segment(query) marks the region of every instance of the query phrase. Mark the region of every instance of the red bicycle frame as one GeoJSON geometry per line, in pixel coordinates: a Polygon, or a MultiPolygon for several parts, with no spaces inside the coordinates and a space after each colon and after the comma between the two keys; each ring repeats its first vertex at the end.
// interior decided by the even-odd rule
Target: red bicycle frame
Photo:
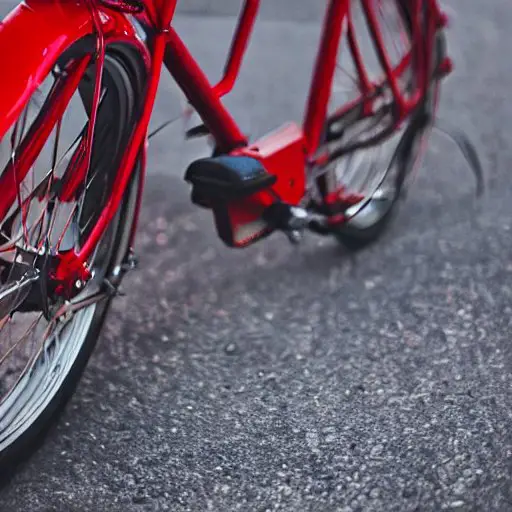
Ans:
{"type": "MultiPolygon", "coordinates": [[[[309,95],[303,127],[292,124],[251,145],[221,101],[222,96],[230,92],[235,84],[258,12],[260,0],[245,0],[222,79],[215,85],[211,84],[172,26],[177,0],[146,0],[144,12],[135,12],[134,2],[123,0],[86,0],[84,4],[51,0],[26,0],[34,12],[45,9],[66,10],[68,17],[81,18],[80,30],[95,34],[97,38],[96,61],[98,76],[92,110],[94,116],[98,107],[100,80],[106,46],[114,41],[125,41],[135,45],[144,57],[148,73],[146,92],[142,102],[143,107],[120,167],[115,188],[86,242],[78,252],[72,251],[61,255],[55,278],[64,281],[88,278],[86,263],[119,207],[137,160],[146,147],[147,131],[157,91],[162,65],[166,67],[201,118],[214,139],[217,153],[245,154],[261,160],[267,170],[278,177],[274,190],[283,200],[291,204],[298,204],[304,195],[308,165],[318,152],[324,127],[342,32],[346,25],[350,51],[358,71],[362,94],[358,101],[368,115],[373,110],[374,93],[383,82],[387,82],[395,98],[397,123],[401,122],[421,101],[429,83],[430,58],[436,30],[447,22],[435,0],[411,0],[414,49],[400,64],[393,68],[386,53],[374,11],[376,3],[383,0],[361,0],[385,76],[380,83],[372,83],[367,75],[350,18],[350,0],[329,0],[309,95]],[[399,78],[410,64],[414,66],[419,85],[413,96],[407,99],[399,89],[399,78]],[[149,32],[151,41],[148,49],[136,36],[133,27],[126,17],[128,13],[134,14],[137,19],[149,32]]],[[[68,102],[89,61],[89,56],[68,70],[68,78],[34,137],[28,140],[23,152],[0,176],[0,219],[4,218],[16,199],[16,181],[25,177],[68,102]]],[[[85,165],[77,166],[77,175],[65,185],[60,199],[70,198],[86,177],[90,148],[83,148],[85,165]]],[[[0,122],[0,139],[28,99],[26,94],[7,107],[9,111],[0,122]]],[[[273,200],[262,192],[238,207],[240,216],[252,209],[258,211],[273,200]]],[[[33,75],[43,78],[50,69],[39,66],[33,75]]],[[[352,108],[353,104],[344,107],[334,115],[341,116],[352,108]]],[[[23,8],[11,16],[29,16],[23,8]]],[[[92,141],[92,125],[87,141],[92,141]]]]}

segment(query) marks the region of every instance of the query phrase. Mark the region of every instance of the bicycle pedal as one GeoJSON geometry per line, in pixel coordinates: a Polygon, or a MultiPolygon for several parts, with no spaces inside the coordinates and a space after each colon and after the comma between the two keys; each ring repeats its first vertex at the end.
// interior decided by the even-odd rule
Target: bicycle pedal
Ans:
{"type": "Polygon", "coordinates": [[[269,188],[277,181],[276,177],[268,173],[261,162],[253,158],[244,156],[221,156],[217,157],[200,159],[192,163],[186,171],[185,180],[193,185],[192,200],[195,204],[205,206],[211,203],[227,202],[246,198],[256,193],[269,188]]]}

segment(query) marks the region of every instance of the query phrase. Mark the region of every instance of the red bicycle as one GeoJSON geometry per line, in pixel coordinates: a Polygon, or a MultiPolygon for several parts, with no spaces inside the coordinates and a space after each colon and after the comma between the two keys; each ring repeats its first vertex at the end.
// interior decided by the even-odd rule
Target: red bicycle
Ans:
{"type": "Polygon", "coordinates": [[[212,211],[219,237],[230,247],[243,248],[275,232],[284,232],[293,243],[307,230],[323,235],[334,235],[354,249],[376,240],[390,219],[408,176],[420,158],[437,110],[440,82],[452,69],[445,47],[444,30],[446,19],[435,0],[329,0],[303,125],[288,123],[260,140],[249,142],[220,100],[234,87],[257,14],[260,0],[244,0],[222,81],[212,86],[172,26],[177,0],[25,0],[0,23],[0,55],[9,80],[3,82],[0,108],[0,471],[10,470],[12,463],[30,453],[72,394],[95,345],[109,306],[125,274],[137,264],[133,248],[143,188],[149,123],[162,67],[166,67],[204,123],[188,131],[188,137],[209,136],[214,142],[213,156],[193,162],[186,172],[194,203],[212,211]]]}

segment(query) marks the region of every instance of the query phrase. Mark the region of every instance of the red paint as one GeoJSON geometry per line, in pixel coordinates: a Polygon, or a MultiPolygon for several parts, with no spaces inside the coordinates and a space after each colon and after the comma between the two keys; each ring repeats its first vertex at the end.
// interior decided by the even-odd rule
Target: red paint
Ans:
{"type": "MultiPolygon", "coordinates": [[[[9,80],[3,83],[0,98],[0,137],[13,124],[36,89],[48,74],[56,59],[63,51],[75,41],[92,32],[93,24],[90,12],[84,2],[63,2],[59,0],[27,0],[12,11],[0,25],[0,42],[2,66],[9,71],[9,80]]],[[[102,14],[102,29],[108,39],[115,35],[120,38],[128,37],[133,41],[134,34],[132,26],[123,15],[110,10],[102,14]]]]}
{"type": "Polygon", "coordinates": [[[307,152],[305,137],[300,127],[293,123],[289,123],[272,133],[267,135],[246,148],[233,151],[232,154],[249,156],[260,161],[269,173],[277,176],[277,181],[271,190],[285,202],[297,206],[304,196],[306,181],[305,156],[307,152]]]}
{"type": "Polygon", "coordinates": [[[351,17],[348,15],[348,24],[347,35],[349,48],[357,71],[359,83],[361,88],[361,96],[363,103],[363,114],[370,115],[373,109],[373,103],[370,98],[376,87],[371,82],[365,68],[362,55],[356,38],[355,31],[351,17]]]}
{"type": "Polygon", "coordinates": [[[214,90],[218,97],[224,96],[232,90],[237,79],[244,55],[246,51],[250,37],[252,33],[259,8],[260,0],[245,0],[244,6],[231,47],[230,53],[226,67],[223,79],[215,86],[214,90]]]}
{"type": "Polygon", "coordinates": [[[247,144],[247,140],[229,113],[223,105],[211,84],[176,32],[171,28],[167,36],[167,44],[164,59],[165,65],[190,102],[199,114],[214,137],[219,149],[226,153],[233,149],[247,144]]]}
{"type": "MultiPolygon", "coordinates": [[[[0,44],[2,68],[9,71],[9,80],[4,83],[0,100],[0,139],[16,120],[34,91],[50,71],[56,58],[74,42],[89,34],[97,35],[99,57],[96,62],[101,70],[104,46],[116,41],[123,41],[137,48],[147,65],[148,75],[143,107],[117,175],[117,186],[80,252],[62,255],[62,264],[57,267],[56,278],[68,283],[74,278],[87,278],[86,263],[118,208],[132,174],[137,158],[145,159],[148,126],[158,86],[162,64],[167,68],[211,132],[218,152],[249,155],[260,160],[268,171],[278,178],[271,192],[284,202],[296,205],[303,199],[306,183],[306,169],[319,147],[324,127],[343,24],[348,23],[348,48],[354,60],[362,88],[362,97],[350,105],[340,107],[338,114],[362,106],[366,115],[371,113],[373,106],[372,93],[379,84],[369,80],[353,31],[350,18],[350,0],[329,0],[308,99],[303,128],[290,124],[251,145],[219,98],[233,89],[251,36],[259,6],[259,0],[245,0],[234,36],[222,80],[213,87],[171,25],[178,0],[145,0],[145,12],[137,16],[152,28],[154,34],[151,52],[138,39],[126,15],[95,0],[26,0],[0,24],[0,44]]],[[[410,63],[411,54],[393,69],[384,50],[372,0],[361,0],[386,74],[381,82],[388,81],[398,107],[397,125],[417,105],[428,85],[430,58],[436,28],[447,23],[446,17],[439,8],[436,0],[409,0],[413,11],[414,66],[420,83],[412,98],[405,98],[399,89],[398,80],[410,63]],[[431,16],[426,30],[419,23],[420,9],[426,5],[431,16]]],[[[88,57],[75,64],[57,97],[28,143],[22,148],[13,168],[6,168],[0,176],[0,220],[16,200],[16,177],[25,175],[41,150],[42,146],[66,105],[88,62],[88,57]]],[[[257,194],[245,201],[229,207],[233,222],[245,223],[260,216],[262,209],[275,199],[268,191],[257,194]]],[[[84,164],[77,164],[62,194],[69,199],[84,180],[90,154],[90,143],[81,148],[84,164]]],[[[94,98],[93,113],[97,106],[99,91],[97,86],[94,98]]],[[[445,71],[450,72],[450,60],[442,64],[445,71]]],[[[115,8],[116,0],[103,0],[115,8]]],[[[86,140],[92,141],[92,126],[86,140]]]]}
{"type": "Polygon", "coordinates": [[[144,144],[157,90],[165,49],[165,34],[161,33],[155,37],[154,43],[152,68],[147,86],[147,95],[142,114],[133,134],[129,145],[119,168],[116,182],[117,184],[104,209],[101,213],[97,223],[91,231],[90,236],[76,255],[76,264],[79,268],[88,260],[116,212],[122,199],[136,162],[140,150],[144,144]]]}
{"type": "Polygon", "coordinates": [[[321,42],[317,57],[312,83],[310,89],[308,103],[304,125],[304,132],[306,136],[309,153],[311,155],[316,152],[320,143],[326,117],[336,65],[339,45],[342,32],[342,25],[349,12],[350,0],[331,0],[328,7],[325,17],[321,42]]]}
{"type": "Polygon", "coordinates": [[[101,85],[103,74],[105,55],[105,41],[104,36],[101,30],[101,23],[98,11],[95,10],[91,0],[88,0],[92,16],[95,31],[98,35],[97,42],[95,87],[94,89],[93,98],[86,137],[80,141],[79,145],[72,157],[70,164],[65,174],[65,178],[59,198],[62,201],[71,201],[76,195],[80,187],[85,183],[90,166],[91,161],[93,140],[101,92],[101,85]]]}
{"type": "Polygon", "coordinates": [[[10,160],[0,176],[0,188],[2,192],[0,196],[0,219],[3,219],[16,199],[18,190],[18,184],[24,180],[40,153],[52,131],[65,111],[78,85],[89,62],[89,58],[85,58],[71,66],[67,80],[63,82],[53,91],[52,96],[51,108],[42,113],[38,123],[33,125],[34,129],[28,132],[14,161],[10,160]]]}
{"type": "MultiPolygon", "coordinates": [[[[296,124],[290,123],[257,141],[250,146],[232,151],[232,155],[248,156],[260,161],[268,172],[276,176],[277,180],[270,190],[257,193],[241,201],[235,201],[226,206],[226,214],[234,240],[224,240],[228,245],[239,248],[245,247],[260,239],[270,232],[268,226],[261,225],[261,221],[264,211],[278,199],[292,205],[298,205],[305,195],[306,178],[305,157],[307,153],[307,147],[303,132],[296,124]],[[238,238],[237,234],[241,232],[242,228],[260,223],[260,225],[243,238],[238,238]]],[[[217,226],[220,234],[221,228],[219,218],[223,215],[216,211],[217,226]]]]}

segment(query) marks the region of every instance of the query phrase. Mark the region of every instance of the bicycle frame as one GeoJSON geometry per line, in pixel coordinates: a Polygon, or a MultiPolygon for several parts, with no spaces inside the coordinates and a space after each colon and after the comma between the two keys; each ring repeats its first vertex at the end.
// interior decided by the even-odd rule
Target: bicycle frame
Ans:
{"type": "MultiPolygon", "coordinates": [[[[319,149],[325,122],[343,26],[347,24],[349,48],[357,68],[362,90],[360,102],[366,115],[373,111],[374,93],[380,85],[369,81],[353,31],[350,18],[350,0],[329,0],[302,128],[293,124],[253,144],[249,142],[221,101],[222,96],[230,92],[235,85],[260,5],[260,0],[245,0],[222,79],[215,85],[211,84],[172,26],[177,0],[146,0],[144,12],[134,12],[133,2],[109,0],[107,10],[100,0],[86,0],[91,19],[90,25],[97,38],[97,64],[100,78],[103,65],[105,46],[112,41],[125,40],[135,44],[144,56],[148,71],[147,87],[140,116],[134,127],[132,137],[118,172],[117,185],[89,237],[78,253],[72,251],[62,255],[54,278],[65,281],[88,278],[87,261],[119,207],[138,157],[146,148],[148,127],[156,96],[162,65],[166,67],[201,118],[215,141],[217,153],[245,154],[261,160],[267,170],[279,178],[274,190],[285,203],[298,204],[304,196],[307,171],[319,149]],[[131,30],[127,31],[113,12],[112,6],[124,16],[128,13],[133,14],[147,32],[150,39],[149,48],[144,47],[131,30]],[[112,18],[124,29],[112,29],[112,18]]],[[[446,20],[435,0],[413,0],[413,39],[418,43],[416,55],[410,55],[396,68],[392,67],[386,54],[374,12],[375,0],[362,0],[385,76],[383,81],[387,82],[396,100],[397,110],[396,120],[399,124],[420,102],[429,83],[430,56],[437,28],[446,25],[446,20]],[[398,80],[413,58],[421,81],[413,98],[405,98],[399,89],[398,80]],[[426,30],[420,23],[422,9],[427,9],[429,15],[426,30]],[[421,49],[427,49],[425,56],[421,49]]],[[[71,97],[65,91],[55,102],[39,135],[29,146],[25,160],[16,162],[18,180],[24,178],[41,148],[37,145],[53,130],[59,112],[65,109],[71,97]]],[[[13,168],[5,170],[0,179],[0,220],[8,212],[16,198],[13,168]]],[[[257,194],[239,208],[239,214],[244,216],[244,211],[259,211],[273,200],[268,194],[257,194]]],[[[77,176],[63,188],[62,197],[71,197],[85,177],[88,166],[81,165],[77,176]]],[[[87,63],[81,62],[71,72],[66,85],[70,93],[83,73],[87,63]]],[[[99,78],[91,112],[96,112],[99,104],[99,78]]],[[[351,103],[333,115],[341,117],[355,107],[351,103]]],[[[36,4],[41,0],[31,0],[36,4]]]]}

